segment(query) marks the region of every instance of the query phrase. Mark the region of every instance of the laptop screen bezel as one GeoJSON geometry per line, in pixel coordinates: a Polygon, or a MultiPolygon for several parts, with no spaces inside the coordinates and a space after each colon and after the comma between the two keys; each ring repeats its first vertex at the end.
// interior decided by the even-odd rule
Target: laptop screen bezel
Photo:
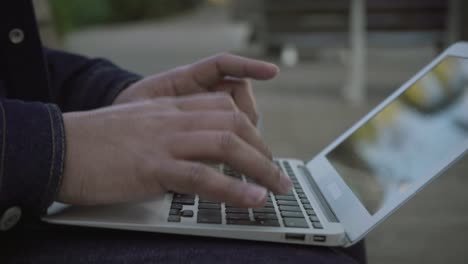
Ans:
{"type": "Polygon", "coordinates": [[[448,56],[454,56],[468,59],[468,43],[458,43],[453,45],[444,52],[388,97],[359,121],[344,133],[315,157],[307,163],[307,167],[317,183],[322,193],[337,217],[343,226],[349,240],[349,244],[353,244],[361,239],[376,226],[390,215],[424,187],[438,176],[468,149],[468,139],[464,142],[460,142],[460,146],[448,155],[437,164],[433,164],[430,175],[423,179],[417,181],[409,187],[406,193],[391,203],[384,206],[372,216],[367,210],[358,198],[347,185],[327,158],[327,155],[358,129],[396,99],[413,84],[431,70],[445,58],[448,56]]]}

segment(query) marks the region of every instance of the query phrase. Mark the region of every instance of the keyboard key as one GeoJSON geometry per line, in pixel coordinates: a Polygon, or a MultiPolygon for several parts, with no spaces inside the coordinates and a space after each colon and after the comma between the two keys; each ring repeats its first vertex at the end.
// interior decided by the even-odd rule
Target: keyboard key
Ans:
{"type": "Polygon", "coordinates": [[[307,209],[306,211],[309,216],[315,216],[316,214],[316,212],[312,209],[307,209]]]}
{"type": "Polygon", "coordinates": [[[180,216],[178,215],[170,215],[168,218],[168,222],[180,222],[181,220],[180,216]]]}
{"type": "Polygon", "coordinates": [[[246,182],[251,183],[256,183],[256,181],[255,180],[250,178],[246,178],[246,182]]]}
{"type": "Polygon", "coordinates": [[[172,203],[171,205],[171,209],[177,209],[181,210],[183,207],[183,205],[181,204],[176,203],[172,203]]]}
{"type": "Polygon", "coordinates": [[[316,216],[310,216],[310,220],[313,222],[320,222],[319,218],[316,216]]]}
{"type": "Polygon", "coordinates": [[[226,222],[226,224],[233,225],[256,225],[256,222],[254,221],[249,220],[245,220],[239,219],[240,220],[234,219],[227,219],[226,222]]]}
{"type": "Polygon", "coordinates": [[[179,215],[180,211],[180,209],[170,209],[169,215],[179,215]]]}
{"type": "Polygon", "coordinates": [[[272,202],[266,202],[264,206],[264,208],[273,208],[274,206],[272,202]]]}
{"type": "Polygon", "coordinates": [[[309,200],[306,198],[302,198],[301,201],[303,204],[310,204],[309,200]]]}
{"type": "Polygon", "coordinates": [[[302,194],[298,194],[299,198],[303,199],[307,199],[307,195],[306,197],[305,193],[300,193],[302,194]]]}
{"type": "Polygon", "coordinates": [[[296,199],[294,195],[277,195],[276,198],[276,200],[294,201],[296,201],[296,199]]]}
{"type": "Polygon", "coordinates": [[[210,203],[199,203],[198,206],[199,209],[221,209],[221,205],[220,204],[210,203]]]}
{"type": "Polygon", "coordinates": [[[194,212],[191,210],[183,210],[185,211],[181,211],[181,216],[184,217],[192,217],[194,216],[194,212]]]}
{"type": "Polygon", "coordinates": [[[308,204],[305,204],[303,205],[305,209],[313,209],[312,205],[308,204]]]}
{"type": "Polygon", "coordinates": [[[277,201],[277,204],[280,205],[298,206],[299,205],[297,201],[290,201],[281,200],[277,201]]]}
{"type": "Polygon", "coordinates": [[[175,198],[186,199],[193,199],[191,200],[195,199],[195,195],[191,194],[181,194],[175,193],[173,197],[175,198]]]}
{"type": "Polygon", "coordinates": [[[256,225],[264,226],[279,227],[280,225],[278,221],[276,220],[260,220],[260,219],[256,221],[256,225]]]}
{"type": "Polygon", "coordinates": [[[246,220],[250,220],[249,214],[226,214],[226,219],[235,220],[241,220],[239,219],[246,220]]]}
{"type": "Polygon", "coordinates": [[[309,227],[308,226],[307,222],[306,222],[305,218],[283,218],[284,224],[287,227],[305,228],[309,227]]]}
{"type": "Polygon", "coordinates": [[[229,167],[225,166],[223,170],[223,173],[226,175],[231,176],[236,178],[240,178],[242,177],[241,173],[240,173],[229,167]]]}
{"type": "Polygon", "coordinates": [[[246,208],[226,208],[226,213],[241,213],[248,214],[248,209],[246,208]]]}
{"type": "Polygon", "coordinates": [[[317,229],[323,229],[323,227],[321,223],[319,222],[312,222],[313,227],[317,229]]]}
{"type": "Polygon", "coordinates": [[[174,198],[173,201],[173,203],[177,203],[185,205],[193,205],[195,204],[195,200],[194,199],[180,198],[174,198]]]}
{"type": "Polygon", "coordinates": [[[276,210],[273,208],[254,208],[253,211],[254,214],[259,213],[276,213],[276,210]]]}
{"type": "Polygon", "coordinates": [[[299,206],[279,206],[280,211],[286,211],[301,212],[301,210],[299,206]]]}
{"type": "Polygon", "coordinates": [[[212,204],[220,204],[219,202],[205,199],[201,198],[199,198],[199,203],[212,204]]]}
{"type": "Polygon", "coordinates": [[[221,212],[218,210],[210,210],[202,209],[204,210],[199,210],[197,216],[197,223],[205,223],[220,224],[222,223],[221,212]]]}
{"type": "Polygon", "coordinates": [[[285,217],[300,218],[304,218],[304,216],[302,212],[294,212],[285,211],[281,212],[281,214],[284,218],[285,217]]]}
{"type": "Polygon", "coordinates": [[[277,218],[276,214],[254,214],[254,219],[259,220],[277,220],[277,218]]]}

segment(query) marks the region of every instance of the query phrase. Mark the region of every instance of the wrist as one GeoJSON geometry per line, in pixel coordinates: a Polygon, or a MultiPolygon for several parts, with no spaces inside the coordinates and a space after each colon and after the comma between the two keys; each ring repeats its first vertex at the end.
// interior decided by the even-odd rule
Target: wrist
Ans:
{"type": "Polygon", "coordinates": [[[113,99],[111,105],[113,105],[127,103],[131,102],[133,99],[133,92],[135,85],[136,84],[141,80],[139,79],[135,80],[132,80],[123,85],[121,89],[118,89],[118,90],[113,97],[113,99]]]}

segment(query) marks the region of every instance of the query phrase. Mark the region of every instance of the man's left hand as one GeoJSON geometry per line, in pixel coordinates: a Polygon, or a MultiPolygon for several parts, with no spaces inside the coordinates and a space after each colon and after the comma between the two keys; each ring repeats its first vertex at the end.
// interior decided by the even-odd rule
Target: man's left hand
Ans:
{"type": "Polygon", "coordinates": [[[131,85],[126,89],[120,93],[114,101],[114,104],[127,103],[142,100],[160,97],[169,97],[189,95],[198,93],[215,92],[225,92],[230,94],[239,109],[247,115],[254,125],[258,120],[258,114],[255,101],[250,83],[248,79],[265,80],[271,79],[277,75],[279,71],[278,67],[273,64],[265,62],[228,54],[219,54],[186,66],[182,66],[166,72],[145,78],[131,85]]]}

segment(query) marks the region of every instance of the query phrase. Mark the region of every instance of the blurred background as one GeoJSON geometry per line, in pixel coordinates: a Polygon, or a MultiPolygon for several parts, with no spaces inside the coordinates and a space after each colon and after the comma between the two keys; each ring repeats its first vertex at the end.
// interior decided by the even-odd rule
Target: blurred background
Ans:
{"type": "MultiPolygon", "coordinates": [[[[459,0],[313,0],[230,0],[34,0],[43,39],[46,45],[94,57],[104,57],[129,70],[145,75],[156,73],[224,51],[275,62],[281,67],[281,76],[270,82],[254,82],[255,91],[262,116],[262,133],[276,156],[310,159],[351,125],[429,62],[444,48],[458,40],[468,40],[468,14],[468,2],[459,0]]],[[[467,186],[468,158],[464,158],[367,237],[369,263],[468,263],[468,258],[468,211],[464,205],[468,197],[467,186]]]]}

